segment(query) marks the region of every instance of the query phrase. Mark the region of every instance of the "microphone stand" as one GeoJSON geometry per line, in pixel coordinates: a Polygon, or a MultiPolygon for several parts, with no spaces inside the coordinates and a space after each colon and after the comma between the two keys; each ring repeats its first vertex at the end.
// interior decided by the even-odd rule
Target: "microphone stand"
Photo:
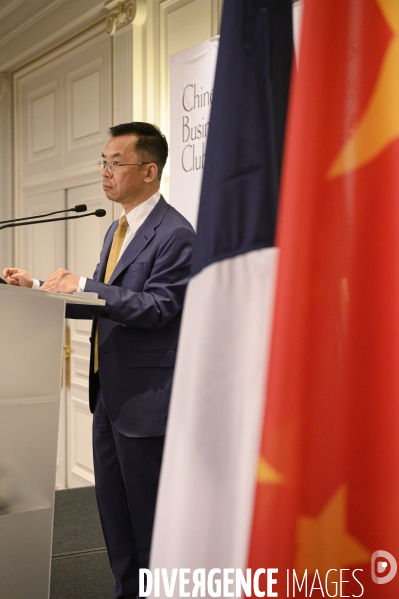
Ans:
{"type": "Polygon", "coordinates": [[[31,222],[14,222],[1,226],[0,230],[20,226],[30,225],[44,223],[60,221],[69,220],[87,217],[93,215],[98,217],[102,217],[106,215],[106,211],[103,209],[97,209],[96,211],[89,213],[85,214],[66,217],[62,217],[51,219],[45,219],[35,220],[31,222]]]}
{"type": "Polygon", "coordinates": [[[0,221],[0,225],[7,223],[9,223],[29,220],[42,218],[65,212],[73,211],[78,212],[83,212],[87,210],[87,205],[83,204],[79,205],[76,205],[75,207],[63,210],[61,210],[41,215],[27,217],[23,217],[15,219],[11,219],[3,221],[0,221]]]}

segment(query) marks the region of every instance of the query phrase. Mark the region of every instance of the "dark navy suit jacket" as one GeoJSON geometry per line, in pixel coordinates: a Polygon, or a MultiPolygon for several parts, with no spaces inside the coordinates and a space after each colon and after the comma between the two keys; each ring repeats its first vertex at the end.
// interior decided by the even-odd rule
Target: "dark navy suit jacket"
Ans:
{"type": "Polygon", "coordinates": [[[92,279],[87,279],[85,291],[98,293],[98,298],[106,300],[106,305],[99,310],[88,306],[68,306],[66,316],[74,318],[93,318],[92,341],[98,325],[99,352],[99,378],[93,371],[93,342],[91,348],[89,393],[91,411],[95,407],[99,380],[105,408],[112,423],[124,436],[143,437],[164,435],[166,425],[183,302],[190,270],[194,237],[194,231],[190,223],[161,197],[122,255],[108,283],[104,285],[103,280],[114,233],[119,223],[115,221],[106,233],[100,259],[92,279]]]}

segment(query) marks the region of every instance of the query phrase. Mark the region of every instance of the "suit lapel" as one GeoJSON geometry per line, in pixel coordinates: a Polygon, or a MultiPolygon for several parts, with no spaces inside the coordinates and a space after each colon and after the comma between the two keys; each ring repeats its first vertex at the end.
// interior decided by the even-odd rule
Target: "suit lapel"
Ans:
{"type": "MultiPolygon", "coordinates": [[[[119,274],[132,263],[133,263],[156,234],[156,229],[164,218],[164,216],[168,209],[168,205],[162,196],[161,197],[142,225],[140,226],[132,240],[126,248],[115,268],[109,280],[109,284],[112,284],[119,274]]],[[[112,244],[112,238],[106,255],[108,260],[109,251],[112,244]]],[[[105,272],[105,265],[104,270],[103,277],[105,272]]],[[[114,230],[112,236],[113,239],[114,230]]]]}

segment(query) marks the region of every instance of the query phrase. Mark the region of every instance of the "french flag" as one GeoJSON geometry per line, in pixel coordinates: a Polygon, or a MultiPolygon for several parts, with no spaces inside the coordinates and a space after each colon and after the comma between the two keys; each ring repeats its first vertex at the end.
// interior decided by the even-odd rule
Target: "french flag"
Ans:
{"type": "Polygon", "coordinates": [[[165,568],[170,572],[175,568],[246,568],[254,498],[259,462],[259,450],[264,408],[264,400],[278,252],[274,245],[282,152],[292,56],[292,0],[225,0],[204,173],[202,187],[192,274],[186,296],[158,500],[150,569],[165,568]]]}

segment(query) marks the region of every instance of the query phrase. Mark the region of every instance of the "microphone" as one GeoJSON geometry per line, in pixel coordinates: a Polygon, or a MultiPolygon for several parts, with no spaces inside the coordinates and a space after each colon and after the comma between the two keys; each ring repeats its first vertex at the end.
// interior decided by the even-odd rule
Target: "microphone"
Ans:
{"type": "Polygon", "coordinates": [[[73,211],[78,212],[85,212],[87,209],[87,205],[81,204],[68,209],[62,210],[57,211],[41,215],[11,219],[3,221],[0,221],[0,225],[7,223],[23,221],[41,218],[43,218],[57,214],[73,211]]]}
{"type": "Polygon", "coordinates": [[[52,222],[60,221],[69,220],[87,217],[93,215],[97,217],[103,217],[106,215],[106,211],[103,209],[96,209],[95,211],[90,213],[73,216],[61,217],[51,219],[37,220],[25,222],[14,222],[1,226],[0,230],[7,228],[11,228],[21,226],[52,222]]]}

